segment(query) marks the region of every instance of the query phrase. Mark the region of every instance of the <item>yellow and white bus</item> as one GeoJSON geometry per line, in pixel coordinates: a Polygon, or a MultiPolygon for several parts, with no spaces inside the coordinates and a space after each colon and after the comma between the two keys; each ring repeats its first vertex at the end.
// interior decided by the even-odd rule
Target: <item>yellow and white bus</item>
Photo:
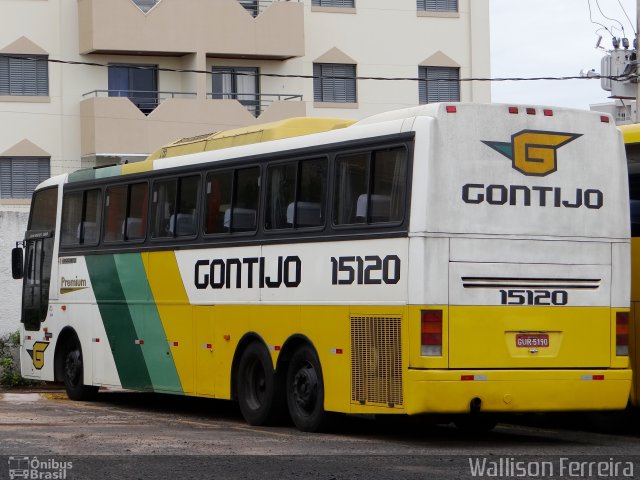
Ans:
{"type": "Polygon", "coordinates": [[[615,330],[629,321],[629,238],[627,173],[621,136],[608,116],[582,111],[505,105],[433,104],[373,116],[354,124],[336,119],[296,119],[178,141],[159,150],[143,162],[81,171],[52,178],[37,187],[23,247],[14,250],[14,276],[24,277],[21,364],[25,378],[63,381],[71,399],[89,398],[102,386],[238,400],[244,418],[251,424],[266,424],[286,409],[297,427],[309,431],[320,429],[329,411],[353,414],[467,414],[463,419],[482,424],[484,413],[620,409],[626,406],[632,381],[627,352],[615,330]]]}
{"type": "Polygon", "coordinates": [[[619,125],[622,132],[625,146],[628,164],[630,205],[631,231],[631,310],[629,327],[619,330],[618,335],[627,335],[629,346],[629,352],[633,373],[634,371],[630,403],[636,407],[640,406],[640,283],[640,124],[619,125]]]}

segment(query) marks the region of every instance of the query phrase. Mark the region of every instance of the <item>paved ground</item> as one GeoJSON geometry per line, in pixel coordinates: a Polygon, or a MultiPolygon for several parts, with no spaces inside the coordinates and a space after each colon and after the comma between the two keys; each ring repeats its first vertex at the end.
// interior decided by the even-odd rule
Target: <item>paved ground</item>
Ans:
{"type": "MultiPolygon", "coordinates": [[[[73,462],[73,468],[64,472],[67,478],[242,478],[312,478],[333,479],[472,478],[469,457],[487,458],[508,467],[510,461],[549,462],[556,479],[561,470],[561,457],[578,462],[599,461],[622,468],[628,461],[635,462],[633,476],[640,478],[640,422],[636,416],[535,416],[511,418],[512,423],[502,423],[491,433],[482,437],[470,437],[451,427],[403,418],[379,420],[345,417],[339,418],[332,432],[321,434],[302,433],[289,426],[257,428],[246,425],[234,403],[202,399],[112,391],[101,393],[95,402],[70,402],[64,393],[0,392],[0,479],[9,477],[9,467],[22,458],[36,459],[59,472],[63,461],[73,462]]],[[[629,478],[619,469],[617,478],[629,478]]]]}

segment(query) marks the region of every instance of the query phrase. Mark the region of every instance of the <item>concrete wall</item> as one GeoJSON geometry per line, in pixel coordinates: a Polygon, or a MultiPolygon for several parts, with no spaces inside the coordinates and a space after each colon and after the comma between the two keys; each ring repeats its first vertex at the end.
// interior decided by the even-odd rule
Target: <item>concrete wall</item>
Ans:
{"type": "Polygon", "coordinates": [[[20,304],[22,282],[18,280],[13,280],[11,273],[11,250],[15,245],[16,241],[24,238],[28,217],[28,213],[22,212],[0,211],[0,283],[2,286],[0,297],[0,335],[17,330],[20,324],[20,304]]]}

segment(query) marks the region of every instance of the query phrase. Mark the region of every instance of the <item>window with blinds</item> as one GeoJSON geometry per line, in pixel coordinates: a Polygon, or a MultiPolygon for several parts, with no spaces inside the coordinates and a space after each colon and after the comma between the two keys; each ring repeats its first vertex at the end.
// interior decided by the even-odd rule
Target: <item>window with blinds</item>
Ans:
{"type": "Polygon", "coordinates": [[[458,0],[417,0],[417,9],[421,11],[451,12],[458,12],[458,0]]]}
{"type": "Polygon", "coordinates": [[[312,0],[312,6],[329,7],[355,8],[354,0],[312,0]]]}
{"type": "Polygon", "coordinates": [[[11,198],[31,198],[33,192],[38,184],[50,177],[50,158],[21,157],[4,157],[0,159],[0,198],[4,199],[11,198]]]}
{"type": "Polygon", "coordinates": [[[460,93],[459,68],[447,67],[419,67],[419,102],[420,104],[450,101],[460,101],[460,93]]]}
{"type": "Polygon", "coordinates": [[[314,81],[314,101],[319,102],[352,103],[357,103],[356,70],[356,65],[342,64],[330,64],[318,63],[313,65],[314,81]]]}
{"type": "Polygon", "coordinates": [[[0,95],[11,96],[49,96],[48,66],[48,57],[41,55],[32,55],[28,56],[20,55],[0,55],[0,95]]]}

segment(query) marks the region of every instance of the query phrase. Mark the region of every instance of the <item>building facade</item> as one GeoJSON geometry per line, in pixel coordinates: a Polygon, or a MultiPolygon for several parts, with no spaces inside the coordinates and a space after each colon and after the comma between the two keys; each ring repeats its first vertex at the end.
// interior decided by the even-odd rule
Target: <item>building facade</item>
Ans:
{"type": "MultiPolygon", "coordinates": [[[[43,178],[81,168],[140,160],[157,148],[176,139],[297,116],[325,116],[357,119],[384,111],[438,101],[490,102],[490,85],[486,82],[459,82],[460,78],[489,77],[489,0],[15,0],[0,0],[0,10],[5,21],[0,32],[0,123],[0,215],[10,214],[10,230],[2,233],[4,252],[23,236],[31,191],[43,178]],[[360,77],[380,77],[406,80],[373,80],[360,77]]],[[[20,283],[7,279],[14,287],[8,312],[0,311],[0,333],[17,325],[20,283]]]]}

